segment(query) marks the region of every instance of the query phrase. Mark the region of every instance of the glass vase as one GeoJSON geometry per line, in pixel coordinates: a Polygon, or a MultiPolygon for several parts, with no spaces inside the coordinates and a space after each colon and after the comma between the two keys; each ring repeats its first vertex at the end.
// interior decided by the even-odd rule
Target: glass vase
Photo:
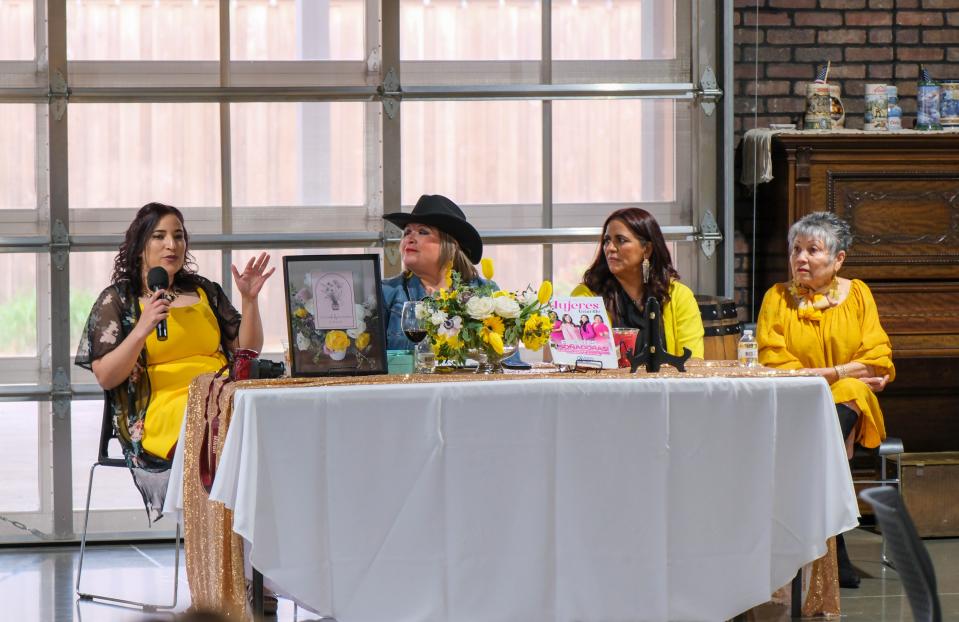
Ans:
{"type": "Polygon", "coordinates": [[[517,348],[516,344],[504,345],[503,354],[498,354],[491,349],[482,348],[470,351],[469,357],[477,361],[477,368],[475,373],[487,375],[504,373],[502,363],[515,352],[517,348]]]}

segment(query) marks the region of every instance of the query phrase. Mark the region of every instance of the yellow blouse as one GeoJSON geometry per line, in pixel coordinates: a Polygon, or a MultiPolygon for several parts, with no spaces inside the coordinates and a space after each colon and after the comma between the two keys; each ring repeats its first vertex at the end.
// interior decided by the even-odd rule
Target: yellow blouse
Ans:
{"type": "Polygon", "coordinates": [[[178,439],[186,404],[189,386],[194,378],[200,374],[218,371],[227,361],[220,349],[220,330],[214,313],[202,288],[198,288],[199,301],[190,306],[171,307],[168,319],[168,340],[157,341],[155,331],[151,332],[145,343],[147,351],[147,372],[150,380],[151,396],[144,420],[142,435],[142,445],[145,450],[159,457],[168,457],[178,439]]]}
{"type": "MultiPolygon", "coordinates": [[[[699,307],[692,290],[677,280],[672,280],[668,290],[669,300],[662,309],[663,324],[667,350],[674,355],[681,355],[684,347],[691,349],[692,357],[702,359],[704,355],[704,330],[699,307]]],[[[597,296],[584,284],[580,284],[572,291],[571,296],[578,297],[592,297],[597,296]]]]}
{"type": "MultiPolygon", "coordinates": [[[[800,318],[796,303],[786,284],[776,284],[765,293],[757,324],[757,337],[760,363],[769,367],[789,369],[832,367],[852,362],[857,362],[874,367],[879,375],[888,375],[891,382],[895,377],[890,340],[880,324],[877,308],[869,288],[861,281],[853,279],[848,296],[839,305],[823,310],[820,317],[800,318]]],[[[856,441],[866,447],[876,447],[885,437],[884,423],[877,397],[866,384],[856,378],[842,378],[830,386],[836,404],[854,401],[862,414],[862,424],[856,441]]]]}

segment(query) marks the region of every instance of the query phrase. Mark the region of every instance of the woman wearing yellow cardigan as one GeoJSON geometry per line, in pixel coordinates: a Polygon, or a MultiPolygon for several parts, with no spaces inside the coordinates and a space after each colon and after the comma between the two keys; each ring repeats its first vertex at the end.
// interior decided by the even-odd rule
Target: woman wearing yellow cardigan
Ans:
{"type": "MultiPolygon", "coordinates": [[[[883,418],[876,395],[895,377],[890,340],[880,324],[877,308],[869,288],[861,281],[837,277],[852,239],[849,225],[831,212],[814,212],[792,225],[788,235],[789,261],[792,282],[775,285],[766,292],[759,315],[757,335],[760,362],[765,366],[786,369],[802,369],[824,377],[830,386],[850,458],[856,442],[866,447],[876,447],[885,437],[883,418]]],[[[839,584],[843,587],[858,587],[859,577],[849,561],[841,535],[837,539],[839,584]]]]}
{"type": "Polygon", "coordinates": [[[659,225],[651,214],[640,208],[625,208],[612,213],[604,223],[600,249],[593,263],[584,273],[583,282],[573,290],[572,296],[599,296],[603,298],[613,326],[639,328],[646,299],[652,296],[660,301],[662,309],[662,322],[667,350],[673,355],[681,355],[684,348],[689,348],[695,358],[703,358],[704,347],[703,342],[704,330],[698,305],[691,290],[679,281],[679,275],[672,264],[670,254],[659,225]]]}

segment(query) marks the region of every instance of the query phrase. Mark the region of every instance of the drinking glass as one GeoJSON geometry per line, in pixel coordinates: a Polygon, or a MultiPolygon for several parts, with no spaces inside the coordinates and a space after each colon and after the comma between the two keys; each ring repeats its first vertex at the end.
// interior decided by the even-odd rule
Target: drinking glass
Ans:
{"type": "Polygon", "coordinates": [[[427,334],[425,324],[426,320],[420,320],[416,314],[418,302],[408,301],[403,304],[401,319],[401,328],[408,339],[416,345],[413,349],[414,357],[414,372],[419,373],[432,373],[435,362],[435,357],[432,346],[426,338],[427,334]]]}

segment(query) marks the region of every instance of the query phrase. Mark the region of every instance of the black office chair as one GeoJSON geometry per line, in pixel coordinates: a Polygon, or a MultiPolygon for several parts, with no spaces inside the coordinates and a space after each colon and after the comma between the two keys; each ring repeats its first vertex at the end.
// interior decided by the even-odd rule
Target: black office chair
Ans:
{"type": "Polygon", "coordinates": [[[941,622],[942,617],[934,568],[930,557],[907,511],[897,490],[887,486],[865,489],[859,496],[873,507],[876,517],[883,531],[884,541],[888,542],[889,553],[901,580],[916,622],[941,622]]]}
{"type": "MultiPolygon", "coordinates": [[[[110,441],[117,438],[113,423],[109,394],[104,391],[104,406],[101,427],[97,462],[93,464],[90,470],[79,561],[77,570],[76,591],[79,598],[85,600],[98,600],[124,604],[139,607],[145,612],[152,612],[172,609],[176,607],[178,595],[178,582],[180,542],[180,525],[178,520],[176,529],[173,602],[168,605],[160,605],[122,599],[109,596],[86,593],[81,591],[81,583],[82,569],[86,543],[94,472],[98,466],[128,468],[124,458],[110,457],[109,452],[110,441]]],[[[148,517],[148,523],[152,528],[152,523],[149,519],[149,511],[145,504],[148,517]]]]}

